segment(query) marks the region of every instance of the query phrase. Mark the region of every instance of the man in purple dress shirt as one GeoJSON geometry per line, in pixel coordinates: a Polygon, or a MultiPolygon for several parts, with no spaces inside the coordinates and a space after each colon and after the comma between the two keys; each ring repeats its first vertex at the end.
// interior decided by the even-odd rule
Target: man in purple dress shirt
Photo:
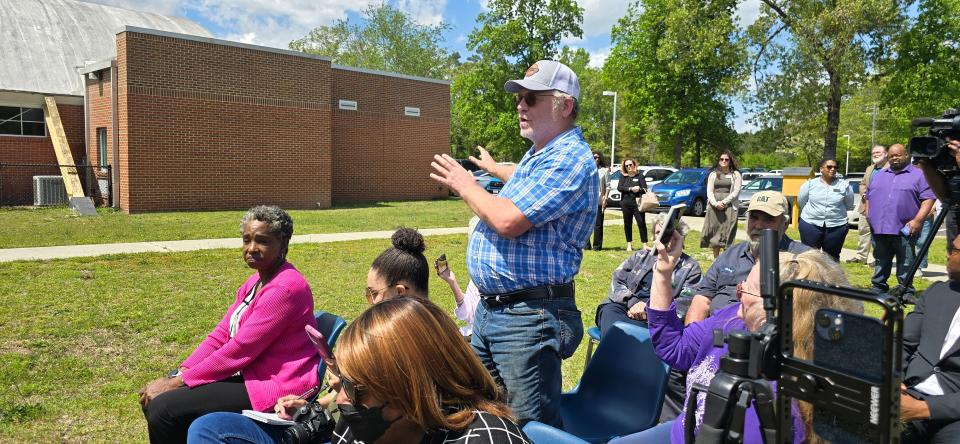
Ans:
{"type": "MultiPolygon", "coordinates": [[[[900,143],[891,146],[888,152],[889,166],[881,170],[873,179],[864,197],[868,221],[876,244],[874,254],[876,259],[875,272],[872,279],[873,289],[886,293],[889,289],[887,282],[891,270],[893,257],[896,257],[898,283],[903,284],[907,270],[915,259],[915,247],[924,220],[934,205],[935,197],[921,170],[911,165],[905,147],[900,143]]],[[[911,287],[906,290],[909,295],[915,290],[911,287]]]]}

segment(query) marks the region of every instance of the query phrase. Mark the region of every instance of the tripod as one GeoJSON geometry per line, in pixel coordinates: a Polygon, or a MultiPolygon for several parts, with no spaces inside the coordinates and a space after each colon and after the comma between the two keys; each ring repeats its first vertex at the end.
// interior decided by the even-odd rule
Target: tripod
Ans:
{"type": "Polygon", "coordinates": [[[750,361],[751,348],[755,350],[760,347],[760,341],[749,333],[742,331],[734,331],[728,336],[729,354],[721,359],[720,369],[711,381],[709,388],[695,383],[687,400],[685,423],[685,443],[694,443],[696,401],[698,392],[706,392],[705,408],[703,420],[699,433],[696,437],[696,444],[742,443],[744,439],[744,426],[745,414],[751,403],[754,403],[760,424],[762,438],[764,443],[776,443],[777,431],[773,392],[767,381],[758,375],[759,371],[750,369],[750,361]]]}
{"type": "Polygon", "coordinates": [[[898,303],[902,306],[908,303],[916,303],[908,299],[908,289],[912,288],[912,283],[916,273],[922,260],[927,254],[932,243],[944,221],[948,211],[957,211],[957,208],[951,204],[944,206],[934,221],[931,235],[926,238],[924,242],[916,253],[914,261],[907,270],[906,276],[903,282],[890,290],[889,294],[897,299],[898,303]]]}

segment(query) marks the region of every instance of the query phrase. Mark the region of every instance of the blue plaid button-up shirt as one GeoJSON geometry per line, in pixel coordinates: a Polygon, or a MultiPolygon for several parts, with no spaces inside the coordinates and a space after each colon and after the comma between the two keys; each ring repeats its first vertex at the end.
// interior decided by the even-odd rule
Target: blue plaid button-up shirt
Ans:
{"type": "Polygon", "coordinates": [[[582,248],[594,228],[599,195],[599,183],[596,164],[579,127],[560,134],[536,153],[532,148],[527,152],[500,193],[500,197],[510,199],[533,225],[528,231],[513,239],[502,237],[481,221],[475,228],[468,246],[467,263],[470,276],[482,294],[499,294],[542,285],[555,285],[571,281],[578,271],[582,258],[582,248]]]}

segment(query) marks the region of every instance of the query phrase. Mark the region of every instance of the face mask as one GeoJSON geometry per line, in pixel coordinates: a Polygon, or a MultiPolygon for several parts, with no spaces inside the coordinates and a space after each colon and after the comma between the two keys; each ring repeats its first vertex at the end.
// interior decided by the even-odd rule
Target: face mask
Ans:
{"type": "Polygon", "coordinates": [[[357,441],[361,441],[367,444],[372,444],[384,434],[398,418],[392,421],[388,421],[383,419],[381,406],[359,410],[351,404],[338,404],[341,415],[341,419],[346,423],[354,437],[357,441]]]}

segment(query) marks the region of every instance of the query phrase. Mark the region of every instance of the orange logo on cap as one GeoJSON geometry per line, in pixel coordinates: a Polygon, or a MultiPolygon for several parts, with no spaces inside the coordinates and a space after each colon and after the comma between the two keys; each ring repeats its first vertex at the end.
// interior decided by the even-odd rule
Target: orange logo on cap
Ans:
{"type": "Polygon", "coordinates": [[[525,73],[525,77],[529,77],[535,74],[539,71],[539,67],[537,62],[527,69],[525,73]]]}

